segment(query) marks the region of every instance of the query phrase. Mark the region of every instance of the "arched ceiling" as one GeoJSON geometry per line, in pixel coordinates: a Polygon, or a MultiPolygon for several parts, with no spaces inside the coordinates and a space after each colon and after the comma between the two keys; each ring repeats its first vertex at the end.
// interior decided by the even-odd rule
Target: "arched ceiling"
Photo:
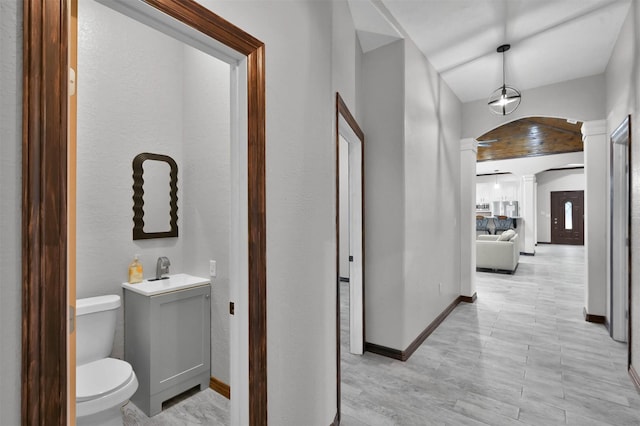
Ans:
{"type": "Polygon", "coordinates": [[[477,139],[479,143],[477,157],[478,162],[530,157],[583,151],[583,145],[581,129],[583,122],[569,122],[564,119],[541,117],[529,117],[508,123],[486,133],[477,139]]]}

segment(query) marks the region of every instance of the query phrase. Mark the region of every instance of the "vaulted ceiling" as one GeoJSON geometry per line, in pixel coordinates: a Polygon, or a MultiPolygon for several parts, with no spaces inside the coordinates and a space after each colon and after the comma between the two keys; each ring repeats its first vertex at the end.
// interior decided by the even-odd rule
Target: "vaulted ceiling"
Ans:
{"type": "Polygon", "coordinates": [[[491,92],[502,84],[502,55],[496,52],[496,47],[509,42],[512,48],[505,54],[507,83],[522,90],[603,73],[607,64],[630,5],[631,0],[381,0],[382,4],[423,53],[462,102],[487,99],[491,92]]]}
{"type": "MultiPolygon", "coordinates": [[[[511,48],[505,55],[506,83],[522,91],[546,85],[604,73],[621,28],[628,13],[631,0],[348,0],[360,43],[365,52],[408,36],[424,54],[446,83],[463,103],[488,98],[491,93],[502,84],[502,55],[496,52],[497,47],[505,43],[511,44],[511,48]]],[[[541,155],[582,150],[580,123],[571,125],[562,120],[532,118],[527,121],[520,120],[494,130],[494,134],[485,139],[499,139],[490,146],[480,146],[478,152],[479,161],[521,157],[525,155],[541,155]]]]}

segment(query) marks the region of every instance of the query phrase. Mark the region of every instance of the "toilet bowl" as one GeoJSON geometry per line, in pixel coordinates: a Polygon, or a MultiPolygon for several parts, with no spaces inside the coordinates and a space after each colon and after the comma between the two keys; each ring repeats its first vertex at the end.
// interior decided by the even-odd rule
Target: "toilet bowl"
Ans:
{"type": "Polygon", "coordinates": [[[76,311],[76,425],[121,426],[123,423],[121,408],[138,389],[138,381],[130,363],[110,357],[115,331],[117,312],[121,304],[119,295],[108,295],[76,300],[76,311]]]}

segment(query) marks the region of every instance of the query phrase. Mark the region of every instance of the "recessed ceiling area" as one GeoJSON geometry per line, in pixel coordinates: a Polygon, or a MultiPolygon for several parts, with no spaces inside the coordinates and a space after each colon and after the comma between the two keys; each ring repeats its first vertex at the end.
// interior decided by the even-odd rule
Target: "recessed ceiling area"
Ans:
{"type": "Polygon", "coordinates": [[[541,117],[530,117],[517,120],[494,129],[477,138],[478,144],[477,162],[557,154],[583,151],[583,145],[581,129],[582,122],[569,122],[564,119],[541,117]]]}

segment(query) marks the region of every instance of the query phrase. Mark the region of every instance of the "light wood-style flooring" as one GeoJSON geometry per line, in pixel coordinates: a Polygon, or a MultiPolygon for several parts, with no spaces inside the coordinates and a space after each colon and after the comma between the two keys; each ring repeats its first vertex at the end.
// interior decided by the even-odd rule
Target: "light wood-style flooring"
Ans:
{"type": "MultiPolygon", "coordinates": [[[[360,356],[348,354],[348,284],[344,284],[341,293],[343,329],[341,335],[343,352],[342,373],[342,426],[400,425],[405,426],[440,425],[577,425],[581,426],[640,425],[640,398],[626,372],[626,344],[613,342],[604,326],[585,322],[583,317],[584,295],[584,247],[540,245],[535,256],[523,256],[515,276],[482,272],[476,273],[478,298],[475,304],[460,304],[406,363],[369,353],[360,356]]],[[[132,404],[125,407],[125,425],[229,425],[229,401],[209,389],[178,402],[150,420],[132,404]]]]}
{"type": "MultiPolygon", "coordinates": [[[[521,263],[515,275],[480,272],[476,273],[478,298],[475,304],[460,304],[406,363],[367,353],[361,357],[346,353],[347,329],[343,330],[342,395],[342,426],[401,425],[578,425],[583,426],[640,425],[640,397],[626,372],[627,344],[612,341],[603,325],[585,322],[583,317],[584,295],[584,247],[539,245],[534,256],[520,256],[521,263]]],[[[340,302],[348,303],[346,284],[340,302]]]]}

